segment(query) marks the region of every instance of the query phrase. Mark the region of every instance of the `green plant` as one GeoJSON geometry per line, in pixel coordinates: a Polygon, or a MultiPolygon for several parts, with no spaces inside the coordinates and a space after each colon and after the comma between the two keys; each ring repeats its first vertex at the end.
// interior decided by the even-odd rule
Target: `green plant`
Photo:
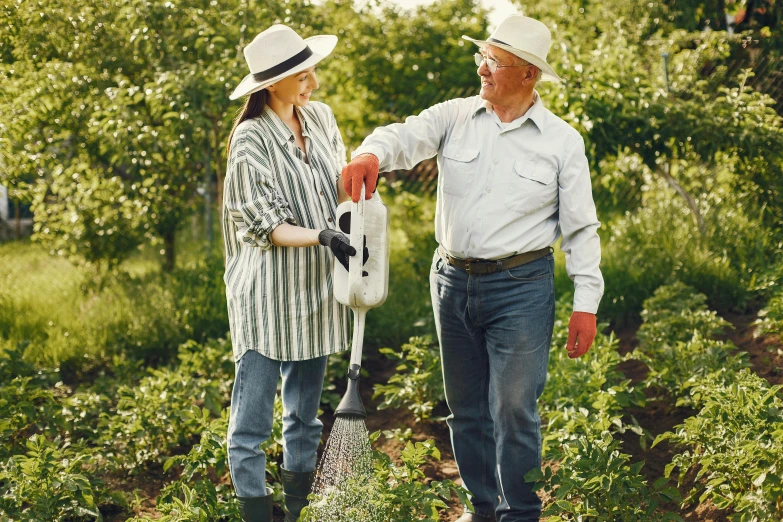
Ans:
{"type": "Polygon", "coordinates": [[[605,323],[598,326],[598,333],[588,354],[576,360],[569,359],[565,347],[568,334],[567,327],[572,308],[569,295],[557,300],[552,344],[550,353],[547,384],[539,401],[541,415],[545,420],[543,432],[543,452],[548,458],[549,448],[565,441],[586,437],[590,439],[607,430],[621,433],[630,430],[642,436],[642,431],[633,418],[628,419],[624,409],[632,406],[644,406],[645,400],[642,389],[631,384],[617,367],[624,359],[618,352],[619,340],[612,334],[606,335],[602,333],[606,327],[605,323]]]}
{"type": "Polygon", "coordinates": [[[440,360],[440,354],[437,344],[433,344],[431,336],[410,338],[408,342],[402,345],[399,353],[390,348],[382,348],[378,351],[388,358],[400,362],[396,368],[396,373],[390,377],[387,384],[376,384],[374,388],[373,399],[383,395],[383,401],[378,405],[378,409],[406,407],[413,414],[417,422],[429,419],[433,408],[445,398],[440,360]]]}
{"type": "Polygon", "coordinates": [[[236,499],[231,487],[221,480],[227,475],[228,463],[226,436],[228,425],[228,411],[224,410],[219,418],[213,419],[210,411],[193,406],[190,410],[183,411],[181,416],[198,423],[202,431],[199,443],[194,445],[187,455],[170,457],[164,464],[164,472],[176,467],[181,469],[180,478],[164,487],[157,499],[156,505],[161,512],[168,515],[189,513],[190,519],[199,521],[236,520],[240,516],[236,499]],[[218,484],[213,483],[212,476],[219,480],[218,484]]]}
{"type": "Polygon", "coordinates": [[[0,465],[0,513],[17,520],[30,521],[53,520],[103,520],[98,509],[102,484],[95,476],[91,455],[83,446],[49,441],[44,436],[35,434],[26,441],[26,453],[14,455],[0,465]]]}
{"type": "Polygon", "coordinates": [[[653,387],[660,393],[676,397],[678,405],[690,405],[690,396],[686,390],[695,380],[708,375],[723,382],[732,382],[733,373],[748,365],[746,353],[740,352],[729,342],[710,339],[721,332],[730,324],[706,308],[706,295],[697,292],[691,287],[680,282],[658,288],[652,297],[645,300],[642,316],[644,322],[636,334],[641,344],[631,355],[646,364],[650,370],[645,380],[646,386],[653,387]]]}
{"type": "Polygon", "coordinates": [[[678,489],[666,485],[667,479],[658,480],[651,488],[640,474],[644,461],[630,464],[630,457],[620,452],[620,442],[612,437],[611,433],[605,431],[595,438],[581,437],[577,440],[563,444],[555,455],[558,461],[556,470],[548,465],[544,470],[534,469],[525,476],[526,481],[535,481],[534,489],[546,492],[554,500],[545,507],[542,514],[548,521],[563,520],[571,521],[590,520],[611,522],[616,521],[683,520],[678,515],[660,509],[661,504],[667,501],[681,501],[678,489]]]}
{"type": "Polygon", "coordinates": [[[783,339],[783,291],[780,291],[769,300],[765,308],[759,311],[757,320],[753,323],[757,326],[756,335],[767,334],[776,335],[783,339]]]}
{"type": "Polygon", "coordinates": [[[709,376],[698,379],[690,391],[695,405],[701,408],[698,414],[687,419],[673,430],[657,437],[653,445],[666,440],[685,450],[675,455],[665,470],[667,478],[676,467],[680,470],[679,479],[680,484],[689,476],[688,471],[695,471],[695,482],[685,502],[711,500],[718,508],[734,510],[730,519],[737,522],[749,522],[761,520],[780,520],[783,516],[783,398],[780,393],[782,386],[771,386],[763,379],[745,369],[736,373],[731,383],[725,384],[709,376]]]}
{"type": "Polygon", "coordinates": [[[0,459],[9,457],[20,452],[25,447],[29,447],[28,437],[40,434],[55,438],[66,425],[65,420],[61,414],[61,407],[51,390],[40,388],[31,383],[31,377],[17,377],[7,385],[0,388],[0,446],[0,459]]]}

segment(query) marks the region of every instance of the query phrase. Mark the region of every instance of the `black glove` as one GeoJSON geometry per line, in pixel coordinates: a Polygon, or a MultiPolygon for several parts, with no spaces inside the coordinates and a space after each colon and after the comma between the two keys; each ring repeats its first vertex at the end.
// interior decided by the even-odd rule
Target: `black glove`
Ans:
{"type": "Polygon", "coordinates": [[[355,248],[350,245],[349,240],[345,235],[337,231],[329,229],[324,229],[319,233],[318,240],[321,245],[329,247],[336,258],[348,271],[349,269],[348,256],[354,256],[356,252],[355,248]]]}

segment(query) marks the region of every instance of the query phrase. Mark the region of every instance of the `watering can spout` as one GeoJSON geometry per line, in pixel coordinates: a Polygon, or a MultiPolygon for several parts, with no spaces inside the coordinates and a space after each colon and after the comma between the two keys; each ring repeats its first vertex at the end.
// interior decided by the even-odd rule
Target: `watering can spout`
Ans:
{"type": "Polygon", "coordinates": [[[360,366],[356,364],[352,364],[349,368],[348,377],[348,387],[335,412],[335,417],[349,417],[365,419],[367,415],[358,390],[358,386],[360,366]]]}

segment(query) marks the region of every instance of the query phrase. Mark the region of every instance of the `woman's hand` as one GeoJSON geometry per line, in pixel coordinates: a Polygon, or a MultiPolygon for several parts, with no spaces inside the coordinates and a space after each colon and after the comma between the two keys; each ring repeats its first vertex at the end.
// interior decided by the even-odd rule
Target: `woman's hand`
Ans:
{"type": "Polygon", "coordinates": [[[355,248],[350,245],[349,240],[345,235],[337,231],[329,229],[324,229],[319,233],[318,238],[319,244],[329,247],[337,260],[348,270],[349,269],[348,260],[348,256],[354,256],[356,252],[355,248]]]}

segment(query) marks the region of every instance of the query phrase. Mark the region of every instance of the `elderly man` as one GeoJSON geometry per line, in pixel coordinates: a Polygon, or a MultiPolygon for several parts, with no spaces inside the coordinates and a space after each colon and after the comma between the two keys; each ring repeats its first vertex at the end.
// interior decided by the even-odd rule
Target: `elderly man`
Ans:
{"type": "Polygon", "coordinates": [[[435,225],[438,248],[434,255],[430,277],[432,301],[440,345],[453,451],[463,483],[470,490],[474,512],[466,512],[458,522],[515,522],[539,520],[542,503],[523,478],[526,472],[541,465],[540,421],[536,403],[544,388],[554,320],[554,264],[551,247],[561,235],[567,273],[575,283],[574,311],[569,323],[568,356],[575,359],[588,352],[596,333],[596,314],[603,291],[597,219],[583,140],[577,131],[546,109],[534,87],[539,80],[561,80],[545,60],[552,40],[547,26],[529,17],[513,15],[504,20],[486,41],[470,39],[481,50],[475,56],[481,83],[480,96],[440,103],[401,123],[377,129],[364,141],[342,173],[346,190],[358,202],[364,180],[368,198],[376,186],[378,172],[412,168],[418,161],[438,155],[439,177],[435,225]]]}

